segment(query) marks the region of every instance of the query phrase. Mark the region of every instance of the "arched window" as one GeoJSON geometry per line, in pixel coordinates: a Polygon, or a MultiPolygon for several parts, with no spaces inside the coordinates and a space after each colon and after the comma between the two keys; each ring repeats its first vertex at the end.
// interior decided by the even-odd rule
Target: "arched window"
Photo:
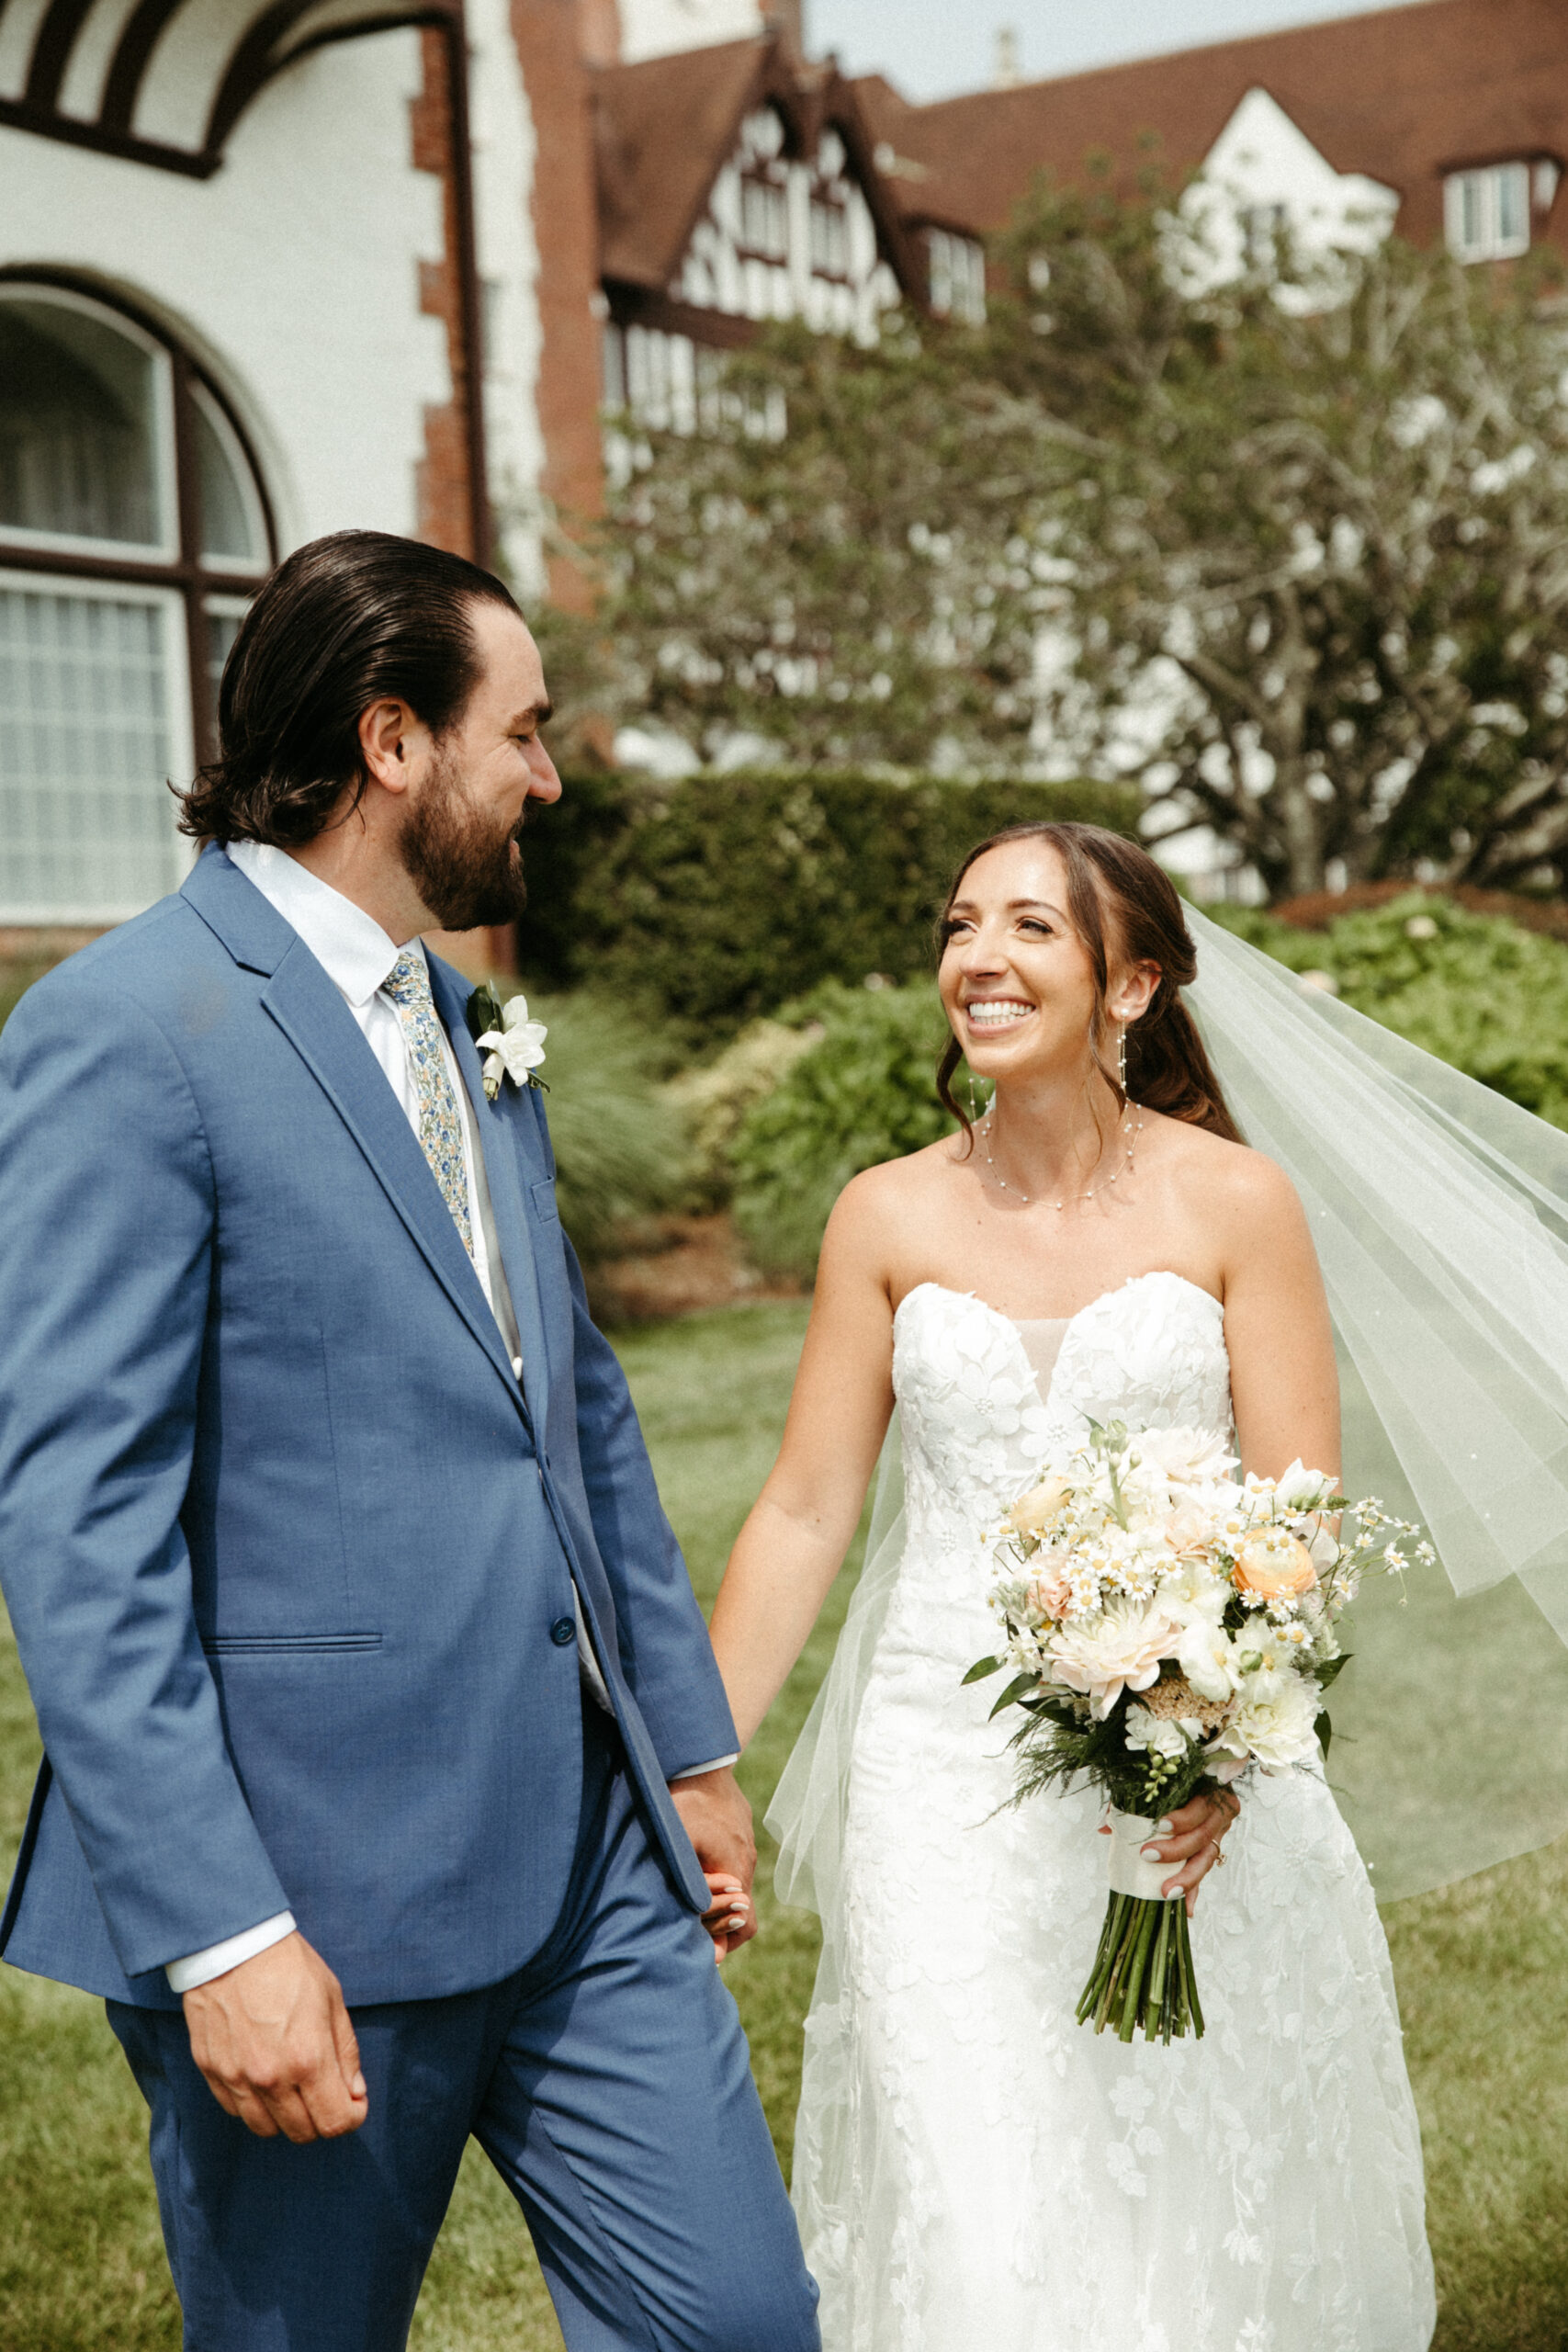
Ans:
{"type": "Polygon", "coordinates": [[[10,275],[0,279],[0,923],[109,923],[140,910],[179,883],[189,855],[176,831],[168,779],[186,777],[209,746],[216,684],[241,614],[276,557],[268,507],[242,432],[219,392],[185,354],[141,319],[67,285],[10,275]]]}

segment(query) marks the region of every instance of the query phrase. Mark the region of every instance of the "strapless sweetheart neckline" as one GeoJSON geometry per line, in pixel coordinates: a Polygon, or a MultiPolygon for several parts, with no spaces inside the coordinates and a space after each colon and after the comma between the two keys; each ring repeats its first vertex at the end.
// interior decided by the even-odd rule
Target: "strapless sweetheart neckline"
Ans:
{"type": "Polygon", "coordinates": [[[1203,1286],[1170,1269],[1156,1269],[1128,1278],[1122,1283],[1100,1293],[1072,1315],[1065,1317],[1014,1318],[1006,1315],[971,1290],[963,1290],[931,1280],[919,1283],[904,1295],[894,1313],[895,1328],[909,1302],[923,1292],[935,1292],[946,1297],[967,1300],[988,1316],[1015,1330],[1021,1328],[1021,1321],[1058,1322],[1066,1331],[1107,1302],[1136,1287],[1156,1281],[1172,1281],[1206,1302],[1224,1317],[1224,1304],[1203,1286]]]}

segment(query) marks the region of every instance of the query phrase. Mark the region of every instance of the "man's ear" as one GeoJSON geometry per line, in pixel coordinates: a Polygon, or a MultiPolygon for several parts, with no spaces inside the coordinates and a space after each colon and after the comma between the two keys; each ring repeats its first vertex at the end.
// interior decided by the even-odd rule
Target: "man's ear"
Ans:
{"type": "Polygon", "coordinates": [[[400,795],[407,790],[412,778],[411,762],[412,738],[419,724],[409,705],[398,698],[389,696],[368,707],[359,719],[357,732],[361,753],[367,774],[386,789],[400,795]]]}

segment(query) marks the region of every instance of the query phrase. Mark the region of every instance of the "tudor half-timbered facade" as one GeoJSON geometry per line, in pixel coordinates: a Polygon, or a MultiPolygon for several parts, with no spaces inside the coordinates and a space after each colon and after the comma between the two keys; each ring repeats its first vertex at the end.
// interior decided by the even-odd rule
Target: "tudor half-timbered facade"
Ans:
{"type": "Polygon", "coordinates": [[[649,424],[697,429],[721,358],[768,322],[797,320],[815,332],[874,340],[886,313],[903,302],[972,314],[983,282],[982,246],[954,224],[942,231],[942,268],[933,271],[929,241],[906,230],[853,87],[834,68],[804,62],[786,30],[598,70],[593,85],[606,401],[649,424]],[[950,248],[964,251],[963,291],[956,301],[950,248]]]}

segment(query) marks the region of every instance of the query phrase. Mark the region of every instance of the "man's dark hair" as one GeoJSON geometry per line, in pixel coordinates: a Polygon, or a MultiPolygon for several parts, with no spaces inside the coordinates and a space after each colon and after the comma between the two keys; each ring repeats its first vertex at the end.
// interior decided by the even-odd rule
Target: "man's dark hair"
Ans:
{"type": "Polygon", "coordinates": [[[310,542],[288,557],[266,582],[243,619],[223,670],[219,700],[219,755],[180,797],[180,830],[199,839],[247,840],[297,848],[321,833],[346,787],[355,789],[355,806],[367,781],[356,730],[363,712],[384,696],[404,699],[438,741],[459,719],[480,676],[470,611],[477,601],[518,609],[502,582],[458,556],[422,543],[372,531],[344,531],[310,542]]]}

